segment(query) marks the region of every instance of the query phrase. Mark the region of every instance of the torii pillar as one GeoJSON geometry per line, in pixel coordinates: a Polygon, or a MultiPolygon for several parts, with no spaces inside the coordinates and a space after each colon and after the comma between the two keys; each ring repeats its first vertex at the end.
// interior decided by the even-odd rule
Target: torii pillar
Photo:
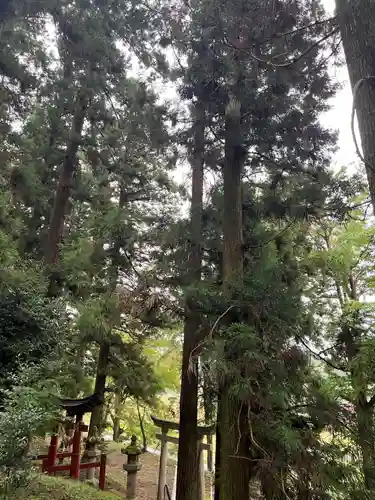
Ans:
{"type": "MultiPolygon", "coordinates": [[[[164,500],[164,493],[166,486],[168,455],[168,443],[178,444],[178,438],[168,435],[169,430],[179,430],[179,423],[156,418],[152,415],[152,419],[155,425],[161,429],[161,433],[156,434],[156,438],[160,440],[161,444],[160,462],[159,469],[158,487],[157,500],[164,500]]],[[[197,500],[205,500],[205,480],[204,457],[204,450],[211,451],[211,445],[204,442],[204,436],[211,435],[215,432],[215,426],[198,426],[198,433],[199,461],[198,480],[198,496],[197,500]]]]}

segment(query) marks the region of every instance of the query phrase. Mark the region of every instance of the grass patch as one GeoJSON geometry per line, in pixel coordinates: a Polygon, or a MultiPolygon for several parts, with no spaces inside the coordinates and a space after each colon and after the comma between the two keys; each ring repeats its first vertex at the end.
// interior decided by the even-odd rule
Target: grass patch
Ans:
{"type": "Polygon", "coordinates": [[[10,498],[16,500],[24,499],[33,500],[118,500],[119,496],[97,490],[93,487],[80,482],[58,477],[54,477],[42,475],[37,475],[31,482],[27,488],[19,490],[10,498]]]}

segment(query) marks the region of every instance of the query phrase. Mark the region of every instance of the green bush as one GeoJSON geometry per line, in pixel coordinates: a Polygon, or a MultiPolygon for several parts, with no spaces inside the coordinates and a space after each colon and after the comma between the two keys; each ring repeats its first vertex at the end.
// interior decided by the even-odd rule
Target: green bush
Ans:
{"type": "Polygon", "coordinates": [[[30,478],[31,466],[28,457],[29,447],[32,437],[44,435],[45,431],[50,428],[57,417],[58,407],[48,393],[27,387],[18,386],[12,391],[7,393],[7,397],[3,410],[0,414],[0,494],[7,499],[11,492],[27,485],[30,478]]]}
{"type": "Polygon", "coordinates": [[[14,383],[13,377],[18,377],[25,364],[37,366],[47,358],[54,359],[64,336],[62,330],[64,326],[64,312],[61,304],[56,301],[52,301],[38,294],[32,289],[28,291],[16,291],[11,288],[6,291],[0,289],[0,349],[1,353],[0,366],[0,380],[2,389],[10,389],[14,383]]]}
{"type": "Polygon", "coordinates": [[[16,495],[7,497],[7,498],[17,500],[21,499],[24,500],[79,500],[119,500],[118,496],[95,489],[91,486],[63,478],[38,475],[34,477],[27,487],[18,491],[16,495]]]}

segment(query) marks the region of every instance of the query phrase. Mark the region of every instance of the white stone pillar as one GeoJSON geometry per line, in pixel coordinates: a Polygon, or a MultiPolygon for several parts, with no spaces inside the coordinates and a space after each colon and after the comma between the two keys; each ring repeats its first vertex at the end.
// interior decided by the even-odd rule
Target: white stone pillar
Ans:
{"type": "Polygon", "coordinates": [[[203,440],[201,440],[198,445],[199,455],[199,462],[198,483],[198,500],[205,500],[205,478],[204,457],[204,453],[203,440]]]}
{"type": "Polygon", "coordinates": [[[158,487],[158,491],[157,500],[164,500],[164,491],[166,483],[167,475],[168,451],[168,447],[167,434],[163,428],[162,433],[160,441],[161,441],[161,450],[160,459],[159,472],[158,487]]]}

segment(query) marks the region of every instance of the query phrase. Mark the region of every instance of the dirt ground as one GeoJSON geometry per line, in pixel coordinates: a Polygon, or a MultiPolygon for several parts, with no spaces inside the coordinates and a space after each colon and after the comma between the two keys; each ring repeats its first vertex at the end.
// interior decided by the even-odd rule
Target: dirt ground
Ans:
{"type": "MultiPolygon", "coordinates": [[[[157,493],[157,487],[159,464],[159,455],[155,455],[150,453],[141,454],[140,460],[142,467],[137,476],[137,500],[155,500],[157,493]]],[[[124,498],[126,489],[126,474],[123,469],[123,465],[126,457],[116,450],[108,453],[107,464],[107,489],[113,493],[117,493],[124,498]]],[[[172,492],[175,462],[171,459],[168,464],[167,477],[167,485],[172,492]]]]}

